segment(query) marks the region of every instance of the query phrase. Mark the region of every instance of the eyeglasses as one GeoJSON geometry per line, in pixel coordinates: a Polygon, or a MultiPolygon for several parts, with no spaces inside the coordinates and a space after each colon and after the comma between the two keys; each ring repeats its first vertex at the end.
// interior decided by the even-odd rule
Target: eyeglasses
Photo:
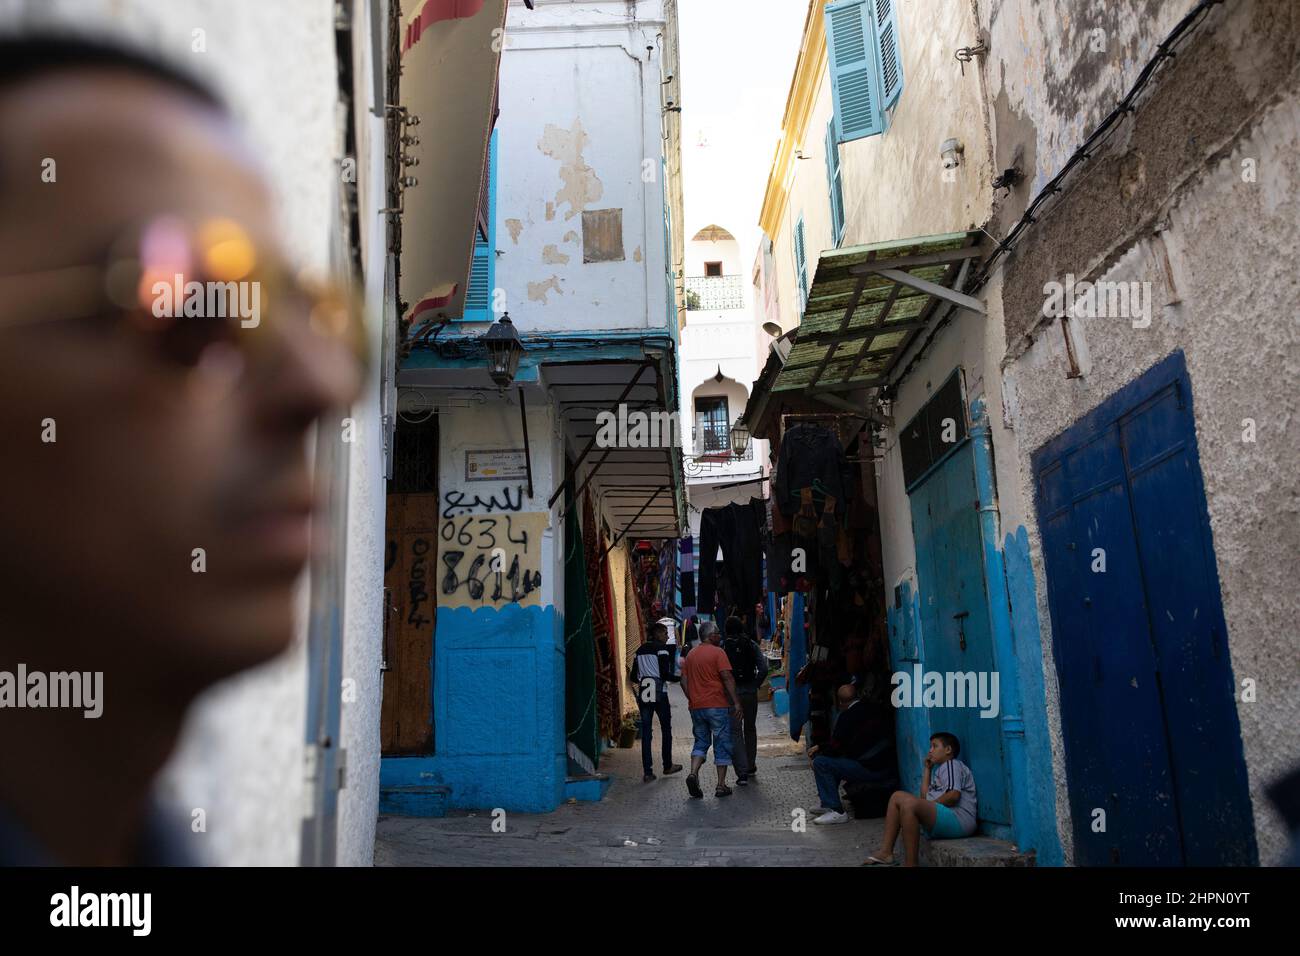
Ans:
{"type": "Polygon", "coordinates": [[[160,217],[127,231],[108,247],[101,262],[0,277],[0,331],[6,326],[39,322],[79,322],[102,327],[105,316],[115,314],[123,325],[143,335],[166,361],[189,369],[197,365],[207,348],[219,342],[236,347],[250,359],[266,358],[277,336],[267,334],[266,324],[292,335],[309,335],[347,350],[364,367],[367,355],[363,308],[358,298],[339,283],[315,280],[290,268],[281,258],[258,248],[242,227],[228,219],[213,219],[196,226],[173,217],[160,217]]]}

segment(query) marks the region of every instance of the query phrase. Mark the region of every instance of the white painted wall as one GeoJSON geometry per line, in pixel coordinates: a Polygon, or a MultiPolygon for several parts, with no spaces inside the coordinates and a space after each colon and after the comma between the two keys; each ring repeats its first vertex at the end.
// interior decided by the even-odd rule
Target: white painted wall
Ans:
{"type": "MultiPolygon", "coordinates": [[[[706,262],[722,262],[722,275],[735,278],[742,297],[736,309],[686,310],[686,324],[681,333],[680,383],[682,400],[682,431],[685,454],[703,454],[703,436],[695,433],[697,397],[727,397],[729,425],[742,413],[760,369],[752,303],[753,287],[742,266],[739,244],[734,240],[692,240],[686,244],[687,277],[704,275],[706,262]],[[716,381],[720,370],[724,380],[716,381]]],[[[687,494],[691,505],[692,534],[698,531],[699,516],[694,496],[697,484],[749,477],[764,468],[767,461],[767,441],[751,441],[751,458],[724,462],[686,463],[687,494]]],[[[758,492],[758,484],[738,491],[745,495],[758,492]]]]}
{"type": "Polygon", "coordinates": [[[665,33],[664,4],[659,0],[589,0],[571,3],[542,3],[531,12],[515,1],[510,6],[500,74],[498,225],[496,286],[505,292],[506,307],[520,332],[661,329],[668,324],[668,290],[664,216],[663,147],[660,100],[662,49],[656,35],[665,33]],[[622,209],[623,261],[583,263],[583,210],[622,209]]]}

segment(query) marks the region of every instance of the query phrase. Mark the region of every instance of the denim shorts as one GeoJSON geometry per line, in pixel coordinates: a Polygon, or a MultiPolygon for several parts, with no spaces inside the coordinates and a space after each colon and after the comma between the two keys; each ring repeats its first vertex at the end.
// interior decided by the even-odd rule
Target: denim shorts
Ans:
{"type": "Polygon", "coordinates": [[[731,711],[727,708],[703,708],[690,710],[694,740],[691,757],[707,757],[711,742],[714,750],[714,764],[720,766],[730,766],[732,762],[731,721],[731,711]]]}
{"type": "Polygon", "coordinates": [[[965,836],[961,822],[954,810],[942,804],[936,803],[936,818],[934,827],[926,832],[931,839],[946,839],[961,838],[965,836]]]}

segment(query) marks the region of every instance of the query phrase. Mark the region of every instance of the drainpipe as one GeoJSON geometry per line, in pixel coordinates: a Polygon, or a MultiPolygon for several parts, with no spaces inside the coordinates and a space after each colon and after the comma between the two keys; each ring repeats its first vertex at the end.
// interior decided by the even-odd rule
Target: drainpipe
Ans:
{"type": "Polygon", "coordinates": [[[971,431],[986,578],[989,586],[988,600],[990,623],[999,675],[1001,727],[1004,751],[1009,767],[1013,841],[1021,852],[1032,848],[1030,799],[1018,667],[1010,616],[1003,552],[1001,542],[991,435],[984,400],[980,398],[971,403],[971,431]]]}

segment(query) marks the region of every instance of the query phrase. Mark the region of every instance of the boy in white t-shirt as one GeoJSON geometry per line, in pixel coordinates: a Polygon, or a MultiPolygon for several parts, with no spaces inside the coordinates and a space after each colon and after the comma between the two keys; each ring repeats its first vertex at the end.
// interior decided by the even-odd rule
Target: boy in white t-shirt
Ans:
{"type": "Polygon", "coordinates": [[[924,770],[919,797],[905,791],[895,791],[889,802],[881,851],[869,857],[864,865],[896,865],[892,852],[900,830],[903,836],[906,866],[917,866],[920,832],[922,828],[931,840],[972,836],[976,829],[977,801],[974,777],[968,766],[956,758],[960,752],[960,741],[951,733],[939,732],[930,737],[931,748],[923,763],[924,770]]]}

